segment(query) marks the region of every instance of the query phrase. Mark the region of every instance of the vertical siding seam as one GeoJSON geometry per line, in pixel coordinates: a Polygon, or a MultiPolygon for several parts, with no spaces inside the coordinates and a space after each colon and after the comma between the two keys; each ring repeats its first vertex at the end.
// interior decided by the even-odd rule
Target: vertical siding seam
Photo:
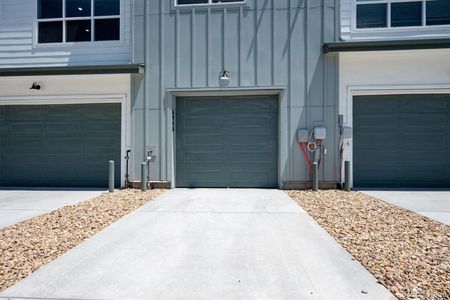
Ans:
{"type": "MultiPolygon", "coordinates": [[[[149,56],[151,56],[147,54],[148,50],[144,49],[144,57],[143,57],[145,65],[144,84],[144,92],[143,115],[143,121],[144,125],[143,132],[143,158],[145,158],[145,154],[148,141],[148,127],[147,129],[148,123],[148,99],[149,91],[148,93],[149,71],[148,65],[149,63],[149,56]]],[[[147,48],[147,44],[149,43],[148,37],[149,35],[148,28],[147,24],[149,23],[149,3],[144,2],[144,41],[143,43],[145,48],[147,48]]]]}
{"type": "Polygon", "coordinates": [[[210,54],[209,56],[210,50],[210,27],[211,11],[209,7],[207,10],[207,33],[206,57],[206,69],[207,73],[206,80],[206,86],[209,87],[210,85],[210,54]]]}
{"type": "MultiPolygon", "coordinates": [[[[164,48],[164,17],[165,19],[164,12],[164,5],[163,7],[164,0],[160,0],[160,5],[159,24],[160,28],[159,33],[159,37],[160,45],[159,50],[160,54],[159,71],[160,76],[159,77],[160,101],[160,110],[162,109],[161,115],[165,115],[167,113],[164,104],[164,82],[165,84],[164,75],[165,77],[164,68],[165,61],[164,48]]],[[[165,132],[166,134],[162,135],[162,125],[163,123],[161,119],[161,128],[159,131],[159,142],[160,140],[162,145],[162,138],[165,142],[165,149],[160,149],[161,156],[160,167],[161,170],[164,163],[164,174],[162,174],[162,179],[167,180],[167,172],[169,161],[165,157],[168,150],[168,139],[163,137],[167,136],[167,125],[165,128],[165,132]]]]}
{"type": "MultiPolygon", "coordinates": [[[[322,86],[323,108],[323,122],[325,129],[327,125],[326,119],[327,120],[326,116],[327,110],[327,96],[326,98],[327,91],[326,87],[327,85],[326,70],[327,68],[326,63],[326,59],[322,51],[320,53],[320,57],[322,64],[322,86]]],[[[321,15],[321,21],[320,23],[322,28],[321,32],[321,36],[320,45],[324,45],[326,25],[325,24],[325,0],[322,0],[322,6],[320,11],[321,15]]],[[[325,181],[326,177],[327,165],[327,161],[325,154],[326,144],[326,140],[323,151],[323,171],[322,173],[323,179],[321,180],[325,181]]]]}
{"type": "Polygon", "coordinates": [[[310,129],[309,128],[309,124],[308,99],[309,95],[308,78],[308,33],[307,29],[308,21],[308,8],[307,1],[305,1],[303,12],[304,16],[304,24],[303,28],[304,34],[304,69],[305,67],[304,74],[305,87],[304,94],[304,106],[306,113],[306,128],[310,129]]]}
{"type": "Polygon", "coordinates": [[[226,45],[226,35],[227,33],[226,28],[227,24],[226,20],[227,16],[227,8],[225,8],[223,9],[222,20],[222,26],[221,30],[222,36],[222,50],[221,48],[222,54],[222,70],[225,70],[226,68],[226,62],[225,57],[226,53],[225,49],[226,45]]]}
{"type": "Polygon", "coordinates": [[[254,70],[255,74],[254,83],[255,86],[258,86],[258,12],[257,1],[255,1],[254,4],[254,46],[254,70]]]}
{"type": "Polygon", "coordinates": [[[195,54],[194,56],[195,50],[195,42],[194,44],[195,38],[195,18],[196,10],[194,7],[191,12],[191,20],[190,24],[191,28],[191,37],[190,41],[191,55],[191,59],[190,78],[190,86],[192,87],[194,86],[195,66],[195,54]]]}
{"type": "Polygon", "coordinates": [[[242,22],[243,8],[242,5],[239,9],[238,28],[238,85],[241,86],[242,84],[241,74],[242,72],[241,67],[242,69],[242,47],[241,42],[242,44],[242,22]]]}
{"type": "Polygon", "coordinates": [[[180,63],[179,56],[179,10],[176,10],[175,17],[175,29],[174,27],[175,33],[175,86],[178,87],[179,87],[179,61],[180,63]]]}
{"type": "Polygon", "coordinates": [[[271,11],[271,85],[274,85],[275,83],[275,74],[274,60],[275,44],[274,39],[275,41],[275,37],[274,30],[275,32],[274,26],[275,28],[274,21],[274,17],[275,11],[274,4],[274,0],[272,0],[271,3],[272,10],[271,11]]]}
{"type": "MultiPolygon", "coordinates": [[[[130,51],[129,56],[130,62],[135,63],[135,39],[134,35],[135,27],[134,25],[129,27],[129,31],[130,37],[129,35],[130,51]]],[[[129,14],[130,23],[135,25],[134,16],[134,12],[135,8],[134,1],[130,1],[128,4],[131,10],[129,14]]],[[[1,6],[0,8],[0,20],[1,18],[1,6]]],[[[124,31],[124,36],[125,34],[125,29],[124,31]]],[[[2,5],[0,2],[0,6],[2,5]]],[[[127,16],[123,17],[126,18],[126,17],[127,16]]],[[[125,41],[125,36],[124,39],[125,41]]]]}
{"type": "MultiPolygon", "coordinates": [[[[287,58],[288,64],[287,68],[288,76],[288,86],[287,93],[288,95],[286,104],[288,108],[286,117],[287,121],[287,130],[286,134],[287,134],[288,149],[290,149],[288,153],[289,160],[293,160],[294,153],[292,151],[293,147],[291,147],[291,108],[292,86],[292,73],[291,75],[292,70],[291,61],[292,57],[291,56],[292,49],[291,48],[292,27],[291,22],[291,13],[292,7],[291,0],[288,1],[288,2],[287,31],[288,37],[287,44],[288,42],[287,51],[287,58]]],[[[289,179],[293,178],[295,166],[288,164],[287,167],[287,171],[289,179]]]]}
{"type": "MultiPolygon", "coordinates": [[[[306,122],[306,127],[309,131],[310,126],[309,125],[309,97],[308,74],[308,33],[307,29],[308,25],[308,0],[305,3],[303,14],[304,16],[304,22],[303,26],[304,34],[304,69],[305,67],[304,74],[304,106],[306,122]]],[[[306,177],[309,182],[311,179],[311,174],[310,172],[306,172],[306,177]]]]}

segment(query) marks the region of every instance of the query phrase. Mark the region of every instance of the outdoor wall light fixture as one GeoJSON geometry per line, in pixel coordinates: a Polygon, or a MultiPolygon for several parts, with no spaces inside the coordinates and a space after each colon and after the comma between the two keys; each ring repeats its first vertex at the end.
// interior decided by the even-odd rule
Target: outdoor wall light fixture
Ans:
{"type": "Polygon", "coordinates": [[[39,90],[41,89],[41,85],[37,84],[39,83],[33,82],[32,86],[29,88],[32,90],[39,90]]]}
{"type": "Polygon", "coordinates": [[[220,85],[223,86],[227,86],[229,85],[230,77],[230,72],[226,70],[225,70],[221,72],[220,77],[220,85]]]}
{"type": "Polygon", "coordinates": [[[229,80],[230,74],[230,72],[226,70],[222,71],[222,72],[220,76],[220,80],[229,80]]]}

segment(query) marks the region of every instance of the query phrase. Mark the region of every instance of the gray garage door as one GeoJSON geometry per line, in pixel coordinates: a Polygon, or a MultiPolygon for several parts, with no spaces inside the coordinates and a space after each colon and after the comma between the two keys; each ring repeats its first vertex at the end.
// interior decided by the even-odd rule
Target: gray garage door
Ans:
{"type": "Polygon", "coordinates": [[[88,105],[41,105],[19,106],[0,106],[0,186],[86,187],[91,186],[98,187],[107,185],[107,162],[112,159],[116,161],[116,182],[119,183],[120,175],[121,109],[120,104],[90,104],[88,105]]]}
{"type": "Polygon", "coordinates": [[[450,187],[450,95],[396,95],[394,96],[365,96],[355,97],[353,105],[354,135],[354,186],[364,187],[450,187]]]}
{"type": "Polygon", "coordinates": [[[266,188],[277,187],[278,175],[277,153],[278,149],[278,105],[276,97],[225,97],[221,98],[182,98],[177,100],[176,133],[176,186],[181,187],[251,187],[266,188]]]}

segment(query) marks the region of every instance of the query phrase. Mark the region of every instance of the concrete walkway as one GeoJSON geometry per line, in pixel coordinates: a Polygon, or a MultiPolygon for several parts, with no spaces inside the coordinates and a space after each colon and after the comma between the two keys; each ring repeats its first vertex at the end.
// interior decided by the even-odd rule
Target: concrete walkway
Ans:
{"type": "Polygon", "coordinates": [[[362,192],[400,207],[413,211],[429,218],[450,226],[450,190],[363,190],[362,192]]]}
{"type": "Polygon", "coordinates": [[[291,199],[284,192],[275,190],[179,189],[170,191],[125,217],[4,292],[0,298],[53,299],[334,299],[393,299],[392,295],[382,286],[376,283],[376,279],[356,261],[329,235],[291,199]]]}
{"type": "Polygon", "coordinates": [[[6,227],[14,224],[60,208],[64,206],[70,205],[93,198],[99,195],[104,191],[92,189],[31,189],[27,190],[11,189],[2,189],[0,192],[0,228],[6,227]]]}

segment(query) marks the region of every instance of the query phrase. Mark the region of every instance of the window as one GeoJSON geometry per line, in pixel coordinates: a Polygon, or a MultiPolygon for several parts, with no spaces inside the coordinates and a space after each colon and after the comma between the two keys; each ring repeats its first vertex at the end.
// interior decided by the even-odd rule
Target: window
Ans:
{"type": "Polygon", "coordinates": [[[356,29],[384,28],[413,27],[418,27],[442,25],[450,25],[450,0],[356,0],[356,29]]]}
{"type": "Polygon", "coordinates": [[[37,40],[39,44],[54,43],[65,43],[120,40],[120,0],[38,0],[37,13],[37,28],[38,36],[37,40]]]}
{"type": "Polygon", "coordinates": [[[220,4],[231,3],[243,3],[246,1],[244,0],[175,0],[176,5],[200,5],[220,4]]]}

